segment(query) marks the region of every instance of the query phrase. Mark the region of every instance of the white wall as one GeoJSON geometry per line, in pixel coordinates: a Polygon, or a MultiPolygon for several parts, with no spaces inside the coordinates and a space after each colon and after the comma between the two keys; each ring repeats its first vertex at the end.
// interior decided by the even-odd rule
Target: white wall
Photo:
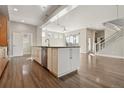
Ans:
{"type": "MultiPolygon", "coordinates": [[[[103,49],[103,50],[98,52],[97,54],[102,55],[113,57],[124,57],[124,43],[123,45],[124,41],[124,34],[123,37],[119,37],[118,39],[114,40],[113,41],[109,43],[110,44],[103,49]]],[[[105,33],[105,38],[107,38],[116,32],[115,30],[112,30],[108,28],[106,28],[105,33]]]]}
{"type": "Polygon", "coordinates": [[[11,52],[13,51],[12,48],[12,43],[13,45],[12,40],[13,36],[13,32],[27,33],[32,33],[33,37],[32,35],[33,43],[32,41],[33,45],[36,45],[36,35],[37,37],[36,32],[36,27],[34,26],[21,23],[15,22],[11,22],[11,20],[8,24],[8,28],[9,32],[8,37],[9,35],[9,56],[12,56],[13,53],[11,52]]]}
{"type": "Polygon", "coordinates": [[[119,58],[123,57],[124,59],[124,43],[123,45],[124,40],[124,36],[122,37],[120,37],[116,40],[112,42],[101,51],[98,53],[98,54],[106,56],[115,57],[121,57],[119,58]]]}
{"type": "Polygon", "coordinates": [[[37,33],[36,31],[37,35],[36,39],[37,37],[37,44],[35,45],[41,46],[42,44],[42,30],[38,25],[37,28],[37,33]]]}

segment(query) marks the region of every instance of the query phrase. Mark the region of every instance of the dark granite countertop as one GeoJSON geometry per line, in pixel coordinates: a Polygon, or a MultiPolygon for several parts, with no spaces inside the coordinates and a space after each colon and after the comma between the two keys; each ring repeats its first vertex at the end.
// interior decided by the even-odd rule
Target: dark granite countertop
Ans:
{"type": "Polygon", "coordinates": [[[33,46],[31,47],[35,47],[48,48],[80,48],[80,46],[33,46]]]}

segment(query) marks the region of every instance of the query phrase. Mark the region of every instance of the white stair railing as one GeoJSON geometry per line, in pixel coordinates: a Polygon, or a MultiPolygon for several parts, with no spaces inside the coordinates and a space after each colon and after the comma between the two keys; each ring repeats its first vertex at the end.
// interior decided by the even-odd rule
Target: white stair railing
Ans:
{"type": "MultiPolygon", "coordinates": [[[[96,43],[95,43],[95,49],[94,50],[95,50],[95,53],[96,53],[102,50],[103,49],[110,44],[108,45],[120,37],[124,35],[124,32],[122,28],[119,29],[119,28],[117,28],[118,27],[113,25],[113,24],[109,24],[109,25],[111,25],[111,28],[110,29],[115,30],[116,32],[107,38],[106,38],[96,43]],[[112,28],[112,26],[114,26],[114,28],[112,28]],[[116,28],[116,29],[115,29],[116,28]]],[[[107,26],[108,26],[108,23],[107,26]]]]}

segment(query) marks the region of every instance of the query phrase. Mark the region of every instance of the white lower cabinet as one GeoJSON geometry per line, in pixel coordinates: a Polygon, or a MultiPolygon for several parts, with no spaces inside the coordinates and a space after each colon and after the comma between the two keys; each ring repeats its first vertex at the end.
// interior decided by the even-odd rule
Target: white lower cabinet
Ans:
{"type": "Polygon", "coordinates": [[[32,55],[33,59],[34,60],[40,64],[41,64],[41,48],[39,47],[33,47],[32,51],[32,55]]]}
{"type": "Polygon", "coordinates": [[[60,50],[59,48],[58,55],[58,76],[64,75],[65,74],[71,71],[70,57],[69,59],[70,56],[69,53],[69,51],[70,53],[69,48],[64,49],[66,48],[61,48],[60,50]]]}
{"type": "Polygon", "coordinates": [[[48,61],[48,67],[49,71],[50,71],[55,75],[58,77],[60,77],[67,74],[72,72],[78,69],[80,65],[80,52],[79,50],[81,49],[77,48],[49,48],[48,50],[48,54],[47,59],[48,57],[47,61],[48,59],[47,63],[48,61]]]}
{"type": "Polygon", "coordinates": [[[74,48],[71,50],[72,54],[71,56],[73,57],[70,59],[71,63],[70,61],[71,65],[71,69],[72,71],[75,70],[79,69],[80,65],[80,52],[79,48],[74,48]]]}
{"type": "Polygon", "coordinates": [[[56,48],[48,48],[47,51],[47,69],[55,75],[58,76],[58,49],[56,48]]]}

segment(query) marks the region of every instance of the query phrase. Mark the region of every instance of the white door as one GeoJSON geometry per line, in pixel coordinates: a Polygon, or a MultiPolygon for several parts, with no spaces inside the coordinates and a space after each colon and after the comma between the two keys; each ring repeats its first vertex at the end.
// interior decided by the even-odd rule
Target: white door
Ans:
{"type": "Polygon", "coordinates": [[[22,56],[23,54],[23,38],[22,34],[17,32],[13,32],[13,56],[22,56]]]}
{"type": "Polygon", "coordinates": [[[31,54],[31,50],[32,40],[32,34],[30,33],[24,33],[23,36],[23,55],[27,54],[31,54]]]}

